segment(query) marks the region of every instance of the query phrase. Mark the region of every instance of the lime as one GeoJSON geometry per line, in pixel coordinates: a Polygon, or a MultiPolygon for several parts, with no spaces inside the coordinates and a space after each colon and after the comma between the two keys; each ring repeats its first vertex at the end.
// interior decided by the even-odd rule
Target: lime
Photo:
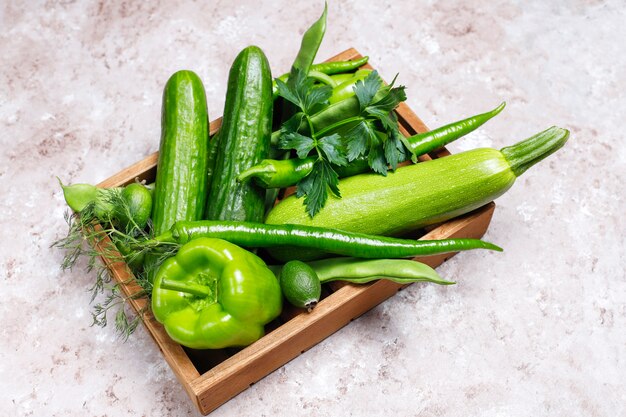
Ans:
{"type": "Polygon", "coordinates": [[[319,301],[321,294],[321,283],[315,271],[308,265],[302,261],[294,260],[286,263],[283,267],[280,274],[280,284],[283,294],[287,300],[293,305],[300,308],[306,308],[309,312],[316,306],[319,301]]]}

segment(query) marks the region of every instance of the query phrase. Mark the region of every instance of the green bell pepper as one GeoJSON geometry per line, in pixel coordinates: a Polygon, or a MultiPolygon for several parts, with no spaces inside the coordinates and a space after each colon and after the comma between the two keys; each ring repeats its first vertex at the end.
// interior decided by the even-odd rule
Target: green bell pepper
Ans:
{"type": "Polygon", "coordinates": [[[163,262],[155,277],[152,294],[152,310],[155,317],[163,325],[171,338],[182,345],[197,349],[217,349],[236,346],[246,346],[264,336],[264,326],[280,314],[282,307],[282,296],[279,283],[275,275],[258,256],[225,240],[213,238],[200,238],[191,241],[182,246],[176,254],[163,262]]]}

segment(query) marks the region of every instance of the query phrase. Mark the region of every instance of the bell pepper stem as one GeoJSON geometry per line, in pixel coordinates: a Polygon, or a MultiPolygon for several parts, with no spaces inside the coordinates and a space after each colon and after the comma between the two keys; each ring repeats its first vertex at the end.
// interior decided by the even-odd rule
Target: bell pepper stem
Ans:
{"type": "Polygon", "coordinates": [[[193,283],[187,282],[168,279],[162,279],[161,281],[160,288],[175,291],[181,292],[201,297],[206,297],[211,296],[212,292],[209,286],[193,283]]]}

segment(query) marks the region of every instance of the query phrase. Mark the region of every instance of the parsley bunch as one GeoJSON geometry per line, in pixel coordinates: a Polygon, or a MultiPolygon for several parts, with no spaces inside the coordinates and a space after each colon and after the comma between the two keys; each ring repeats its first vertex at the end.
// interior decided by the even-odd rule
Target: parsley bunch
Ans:
{"type": "Polygon", "coordinates": [[[310,173],[296,184],[296,197],[303,197],[308,214],[312,217],[326,204],[330,192],[340,199],[339,178],[334,166],[344,166],[358,158],[366,158],[371,169],[379,174],[386,175],[388,168],[395,170],[399,162],[405,161],[411,152],[404,137],[398,130],[398,119],[393,111],[406,97],[404,86],[394,87],[395,80],[389,85],[385,85],[376,71],[372,71],[364,80],[357,82],[354,88],[356,98],[359,104],[359,113],[347,115],[338,122],[316,131],[311,118],[321,106],[325,105],[332,94],[332,88],[326,85],[322,86],[315,85],[315,80],[299,69],[293,69],[287,82],[276,79],[278,95],[297,107],[298,112],[281,126],[281,134],[278,145],[280,149],[294,150],[299,158],[303,159],[312,155],[317,157],[310,173]],[[338,129],[345,126],[352,126],[346,131],[340,134],[338,129]]]}

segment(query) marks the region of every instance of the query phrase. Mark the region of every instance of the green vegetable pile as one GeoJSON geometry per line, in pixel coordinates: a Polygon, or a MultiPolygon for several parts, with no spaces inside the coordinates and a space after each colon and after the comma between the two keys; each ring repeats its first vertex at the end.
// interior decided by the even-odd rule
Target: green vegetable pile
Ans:
{"type": "Polygon", "coordinates": [[[419,163],[417,159],[477,129],[504,110],[504,102],[492,110],[422,133],[406,137],[401,133],[395,109],[406,99],[405,87],[385,83],[377,72],[367,68],[367,57],[350,61],[313,63],[327,27],[325,12],[303,35],[301,47],[289,73],[272,79],[269,62],[261,49],[252,45],[239,52],[230,69],[221,128],[211,136],[204,84],[194,72],[184,70],[174,73],[163,87],[162,126],[155,183],[134,182],[123,187],[104,189],[88,184],[60,185],[71,212],[67,216],[69,233],[52,245],[66,250],[62,268],[70,268],[85,255],[89,270],[96,270],[92,302],[106,290],[110,293],[93,307],[94,324],[105,326],[109,311],[116,306],[115,326],[126,338],[143,318],[143,313],[129,319],[123,305],[128,299],[96,259],[126,262],[140,288],[131,298],[148,297],[151,302],[146,304],[174,341],[193,349],[212,349],[249,345],[263,336],[265,326],[281,314],[284,301],[311,312],[320,301],[323,284],[337,280],[360,284],[383,278],[400,283],[426,282],[451,285],[427,265],[406,258],[475,249],[502,250],[498,246],[478,239],[415,240],[401,236],[458,216],[482,206],[505,193],[526,170],[563,146],[570,132],[555,126],[502,150],[482,148],[419,163]]]}

